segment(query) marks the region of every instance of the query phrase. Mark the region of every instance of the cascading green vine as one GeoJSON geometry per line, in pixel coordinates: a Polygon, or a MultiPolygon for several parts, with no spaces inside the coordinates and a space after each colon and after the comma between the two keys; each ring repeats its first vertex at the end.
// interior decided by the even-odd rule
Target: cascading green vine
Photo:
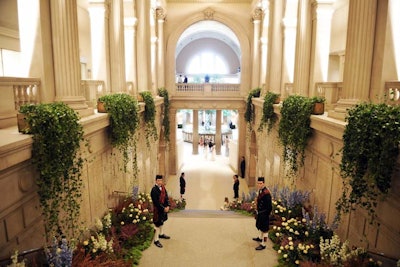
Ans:
{"type": "Polygon", "coordinates": [[[297,95],[292,95],[285,99],[282,104],[281,117],[279,124],[279,139],[283,147],[283,160],[290,165],[290,174],[293,175],[297,173],[299,167],[304,166],[305,153],[304,155],[308,140],[312,134],[312,130],[310,126],[311,121],[310,117],[312,113],[313,105],[313,101],[309,98],[297,95]]]}
{"type": "Polygon", "coordinates": [[[271,92],[267,92],[267,93],[264,98],[263,109],[262,115],[258,131],[261,132],[266,124],[268,125],[267,129],[268,133],[270,133],[271,129],[278,119],[277,113],[276,115],[274,111],[273,105],[278,99],[281,95],[271,92]]]}
{"type": "Polygon", "coordinates": [[[111,144],[119,150],[120,150],[123,155],[124,165],[124,171],[127,172],[127,165],[129,161],[129,147],[133,147],[134,150],[132,159],[134,172],[133,175],[137,175],[138,170],[136,158],[136,149],[137,129],[139,125],[139,107],[136,99],[129,95],[121,93],[104,95],[97,101],[104,102],[105,108],[110,118],[109,135],[111,140],[111,144]]]}
{"type": "Polygon", "coordinates": [[[254,108],[252,102],[252,98],[254,97],[258,97],[260,96],[261,88],[255,88],[251,90],[250,89],[246,102],[246,109],[244,115],[245,120],[249,125],[250,128],[251,126],[251,124],[254,120],[254,108]]]}
{"type": "Polygon", "coordinates": [[[80,213],[81,193],[82,180],[81,179],[81,171],[84,161],[80,153],[80,145],[83,140],[83,130],[78,117],[75,111],[63,103],[49,103],[51,104],[27,105],[21,107],[20,112],[26,116],[26,120],[29,127],[27,133],[33,134],[32,157],[32,163],[36,166],[39,176],[36,181],[38,188],[39,199],[45,224],[45,229],[46,235],[49,240],[54,237],[58,238],[65,236],[71,239],[77,236],[78,227],[76,227],[78,223],[80,213]]]}
{"type": "Polygon", "coordinates": [[[155,124],[156,110],[156,109],[153,97],[150,91],[144,91],[139,93],[142,96],[145,103],[144,120],[146,126],[145,128],[146,144],[149,149],[151,145],[151,141],[157,141],[158,139],[157,128],[155,124]]]}
{"type": "Polygon", "coordinates": [[[164,138],[168,143],[170,140],[170,127],[169,110],[170,106],[169,97],[167,89],[163,88],[159,88],[158,91],[158,95],[161,97],[163,97],[164,101],[163,115],[162,124],[164,131],[164,138]]]}
{"type": "Polygon", "coordinates": [[[336,208],[339,214],[348,212],[357,206],[366,210],[373,222],[379,198],[385,196],[388,192],[391,186],[391,181],[397,158],[399,153],[400,133],[400,107],[395,107],[384,104],[378,104],[362,103],[349,110],[348,114],[346,118],[347,123],[343,137],[343,151],[340,167],[344,188],[341,198],[336,202],[336,208]]]}

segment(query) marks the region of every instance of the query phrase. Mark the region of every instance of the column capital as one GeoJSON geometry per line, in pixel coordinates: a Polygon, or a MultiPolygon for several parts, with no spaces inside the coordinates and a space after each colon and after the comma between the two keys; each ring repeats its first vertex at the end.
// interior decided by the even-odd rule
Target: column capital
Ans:
{"type": "Polygon", "coordinates": [[[253,23],[257,23],[258,21],[258,24],[261,20],[263,15],[263,10],[260,8],[256,8],[253,13],[252,18],[253,23]]]}
{"type": "Polygon", "coordinates": [[[161,7],[157,7],[156,10],[155,14],[156,18],[159,22],[164,21],[166,17],[165,10],[162,8],[161,7]]]}

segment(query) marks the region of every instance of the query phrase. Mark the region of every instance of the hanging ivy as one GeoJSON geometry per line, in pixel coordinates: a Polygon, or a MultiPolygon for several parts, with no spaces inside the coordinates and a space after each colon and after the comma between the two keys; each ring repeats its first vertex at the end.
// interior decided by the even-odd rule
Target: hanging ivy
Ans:
{"type": "Polygon", "coordinates": [[[124,170],[126,173],[129,159],[128,148],[132,146],[134,150],[133,157],[134,175],[137,175],[136,148],[136,132],[139,125],[139,109],[137,100],[131,96],[126,94],[117,93],[115,94],[105,95],[99,98],[99,102],[104,102],[107,113],[109,113],[110,122],[109,131],[109,135],[113,146],[120,150],[123,155],[124,165],[124,170]]]}
{"type": "Polygon", "coordinates": [[[339,214],[348,212],[358,206],[366,210],[373,222],[379,198],[385,196],[388,192],[391,186],[391,179],[399,152],[400,134],[400,107],[395,107],[384,104],[371,104],[363,103],[357,105],[349,111],[346,119],[347,123],[343,137],[343,153],[340,168],[344,186],[343,194],[336,204],[336,208],[339,214]]]}
{"type": "Polygon", "coordinates": [[[162,125],[164,129],[164,138],[168,143],[170,140],[170,127],[169,110],[170,106],[169,97],[167,89],[163,88],[159,88],[158,91],[158,95],[164,99],[163,117],[162,121],[162,125]]]}
{"type": "Polygon", "coordinates": [[[279,99],[280,95],[272,92],[267,92],[267,93],[264,98],[263,109],[261,120],[258,130],[260,132],[262,131],[266,124],[268,126],[267,129],[268,133],[270,133],[271,129],[278,119],[278,117],[274,110],[273,104],[279,99]]]}
{"type": "Polygon", "coordinates": [[[49,103],[51,104],[27,105],[21,107],[20,112],[26,116],[26,120],[29,127],[28,133],[33,134],[32,157],[32,161],[38,171],[39,176],[36,181],[38,188],[39,199],[45,224],[45,231],[48,239],[55,237],[58,238],[64,236],[71,238],[77,237],[77,227],[80,213],[81,191],[82,182],[81,177],[81,171],[84,161],[80,153],[80,145],[83,138],[83,129],[79,122],[79,119],[75,111],[63,103],[49,103]]]}
{"type": "Polygon", "coordinates": [[[149,146],[149,149],[151,145],[151,141],[157,141],[158,139],[157,129],[155,124],[156,110],[155,103],[152,94],[148,91],[147,91],[140,92],[141,97],[142,96],[145,103],[144,120],[146,126],[145,129],[146,143],[148,148],[149,146]]]}
{"type": "Polygon", "coordinates": [[[261,88],[255,88],[251,90],[250,89],[246,102],[246,108],[244,116],[247,123],[251,125],[251,124],[254,120],[254,108],[252,102],[252,98],[254,97],[258,97],[260,96],[261,88]]]}
{"type": "Polygon", "coordinates": [[[313,101],[309,98],[297,95],[291,95],[283,101],[281,112],[281,117],[279,125],[279,139],[283,147],[283,160],[290,165],[290,174],[297,174],[298,168],[304,165],[305,154],[305,150],[308,140],[312,134],[312,130],[310,126],[311,121],[310,117],[313,109],[313,101]]]}

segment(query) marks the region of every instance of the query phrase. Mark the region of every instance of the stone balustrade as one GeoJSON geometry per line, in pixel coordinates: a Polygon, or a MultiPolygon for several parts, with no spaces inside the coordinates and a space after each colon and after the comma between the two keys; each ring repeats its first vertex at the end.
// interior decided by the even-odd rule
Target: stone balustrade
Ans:
{"type": "Polygon", "coordinates": [[[105,82],[101,80],[81,80],[81,87],[82,93],[86,100],[86,104],[90,107],[95,107],[97,102],[98,98],[106,93],[106,89],[105,82]]]}
{"type": "Polygon", "coordinates": [[[387,97],[389,103],[393,105],[399,105],[400,103],[400,81],[388,81],[386,82],[385,83],[385,94],[387,97]]]}

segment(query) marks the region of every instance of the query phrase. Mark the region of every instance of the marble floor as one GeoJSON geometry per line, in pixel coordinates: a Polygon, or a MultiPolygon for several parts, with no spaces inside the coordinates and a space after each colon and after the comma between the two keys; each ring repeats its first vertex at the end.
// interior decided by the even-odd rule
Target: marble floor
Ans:
{"type": "MultiPolygon", "coordinates": [[[[215,157],[215,161],[207,160],[201,155],[191,155],[191,147],[189,143],[185,149],[185,163],[181,171],[185,172],[187,185],[185,197],[187,205],[184,211],[170,213],[169,218],[163,227],[165,234],[172,236],[169,240],[160,239],[164,248],[159,248],[152,244],[144,253],[139,266],[158,266],[179,267],[183,266],[200,267],[204,266],[211,267],[215,266],[222,267],[228,266],[241,267],[271,267],[277,265],[277,254],[271,247],[272,243],[268,240],[266,249],[261,251],[254,250],[258,243],[251,239],[257,235],[254,218],[237,214],[231,211],[221,211],[220,208],[223,204],[224,198],[228,197],[230,201],[233,196],[233,173],[223,152],[215,157]]],[[[175,198],[179,197],[179,174],[175,177],[169,177],[166,187],[170,195],[175,198]]],[[[247,194],[249,190],[244,179],[240,179],[239,196],[247,194]]]]}

